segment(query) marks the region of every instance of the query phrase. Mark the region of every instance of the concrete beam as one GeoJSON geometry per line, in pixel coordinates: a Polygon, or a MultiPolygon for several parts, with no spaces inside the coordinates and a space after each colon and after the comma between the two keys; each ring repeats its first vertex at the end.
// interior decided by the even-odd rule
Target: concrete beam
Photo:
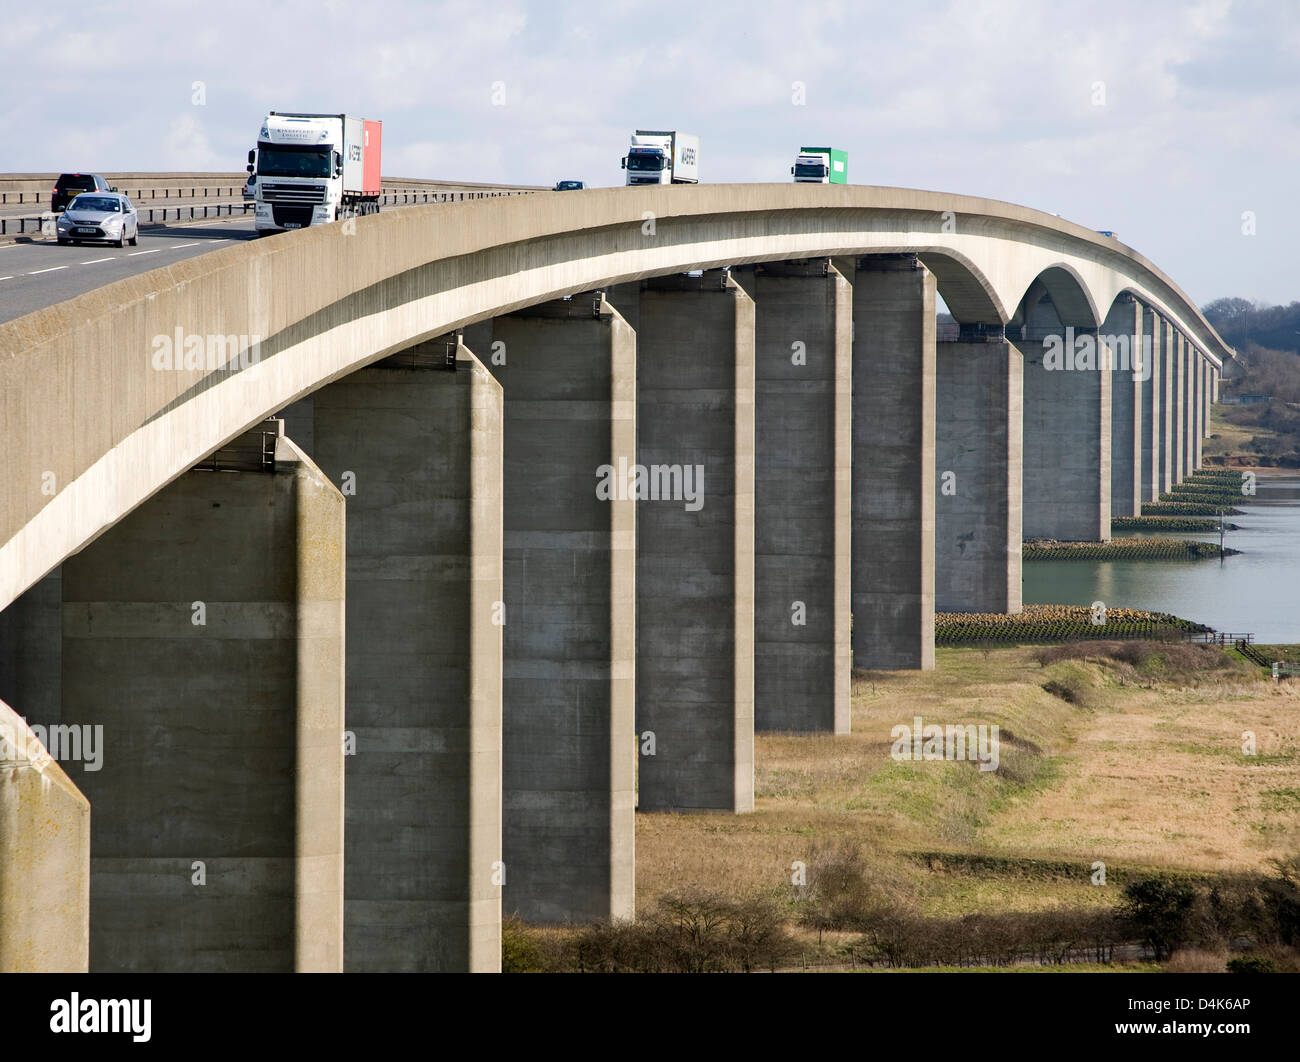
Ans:
{"type": "Polygon", "coordinates": [[[854,284],[853,403],[853,549],[852,594],[854,667],[882,669],[932,669],[934,665],[935,524],[935,279],[912,255],[859,258],[854,284]]]}
{"type": "Polygon", "coordinates": [[[88,970],[90,878],[90,805],[57,762],[52,759],[41,739],[9,705],[0,700],[0,973],[31,972],[84,973],[88,970]]]}
{"type": "Polygon", "coordinates": [[[479,343],[489,342],[491,370],[503,388],[505,435],[504,528],[505,598],[503,717],[503,857],[508,869],[502,904],[530,922],[558,923],[631,918],[634,913],[636,596],[636,334],[601,295],[588,293],[495,319],[479,343]]]}
{"type": "Polygon", "coordinates": [[[101,728],[101,764],[77,778],[94,811],[91,878],[90,969],[110,971],[335,971],[342,970],[344,501],[316,467],[279,433],[279,422],[267,422],[213,457],[214,470],[188,472],[63,566],[62,725],[101,728]]]}
{"type": "Polygon", "coordinates": [[[848,733],[850,728],[851,661],[850,544],[851,534],[852,264],[848,278],[826,259],[764,264],[756,278],[756,407],[755,548],[756,552],[755,727],[759,730],[848,733]]]}
{"type": "Polygon", "coordinates": [[[936,419],[935,590],[935,610],[1019,613],[1022,587],[1023,355],[1003,338],[977,342],[944,342],[937,345],[936,419]]]}
{"type": "Polygon", "coordinates": [[[673,276],[647,282],[637,301],[637,463],[691,474],[695,492],[641,502],[638,509],[637,590],[636,730],[654,734],[655,755],[639,757],[639,810],[753,810],[754,613],[754,305],[752,272],[708,271],[699,277],[673,276]]]}
{"type": "Polygon", "coordinates": [[[1078,328],[1066,333],[1050,301],[1045,298],[1029,310],[1022,338],[1014,343],[1024,356],[1024,533],[1027,538],[1049,538],[1074,541],[1109,541],[1110,535],[1111,491],[1111,372],[1098,370],[1097,333],[1078,328]]]}
{"type": "Polygon", "coordinates": [[[501,856],[501,630],[498,603],[502,601],[502,398],[500,388],[474,356],[452,337],[408,350],[318,391],[313,400],[315,451],[321,468],[348,493],[347,729],[356,751],[347,758],[346,921],[345,968],[349,971],[492,971],[500,969],[500,888],[493,875],[501,856]]]}

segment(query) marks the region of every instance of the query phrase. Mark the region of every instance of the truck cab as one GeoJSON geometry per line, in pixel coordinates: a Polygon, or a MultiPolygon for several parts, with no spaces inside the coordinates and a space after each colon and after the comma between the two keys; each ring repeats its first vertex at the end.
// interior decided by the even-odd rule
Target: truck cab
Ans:
{"type": "Polygon", "coordinates": [[[248,171],[255,176],[255,227],[259,234],[295,229],[377,211],[380,188],[379,167],[380,123],[343,115],[270,113],[260,127],[257,146],[248,153],[248,171]]]}
{"type": "Polygon", "coordinates": [[[847,184],[847,155],[846,151],[825,147],[810,147],[806,146],[801,148],[790,171],[796,183],[847,184]]]}
{"type": "Polygon", "coordinates": [[[638,129],[632,135],[628,153],[620,162],[627,172],[626,185],[646,185],[699,183],[699,137],[677,131],[644,130],[638,129]]]}

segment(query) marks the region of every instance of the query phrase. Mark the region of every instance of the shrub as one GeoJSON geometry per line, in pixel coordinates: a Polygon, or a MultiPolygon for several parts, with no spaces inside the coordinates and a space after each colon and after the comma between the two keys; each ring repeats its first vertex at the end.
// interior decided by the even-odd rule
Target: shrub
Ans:
{"type": "Polygon", "coordinates": [[[1266,956],[1254,955],[1248,955],[1229,960],[1226,964],[1227,971],[1231,973],[1272,973],[1276,971],[1273,961],[1266,956]]]}
{"type": "Polygon", "coordinates": [[[1186,937],[1191,910],[1196,899],[1196,890],[1185,882],[1162,876],[1154,876],[1129,882],[1124,887],[1124,912],[1144,941],[1152,950],[1157,961],[1168,958],[1172,952],[1186,937]]]}

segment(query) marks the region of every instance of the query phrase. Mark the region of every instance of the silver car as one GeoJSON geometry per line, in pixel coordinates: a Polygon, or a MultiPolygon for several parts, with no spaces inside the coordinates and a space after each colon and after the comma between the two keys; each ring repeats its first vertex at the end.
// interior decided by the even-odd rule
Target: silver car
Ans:
{"type": "Polygon", "coordinates": [[[58,244],[74,244],[86,241],[107,241],[122,247],[138,244],[138,217],[136,209],[125,195],[114,193],[90,192],[78,195],[69,203],[57,222],[58,244]]]}

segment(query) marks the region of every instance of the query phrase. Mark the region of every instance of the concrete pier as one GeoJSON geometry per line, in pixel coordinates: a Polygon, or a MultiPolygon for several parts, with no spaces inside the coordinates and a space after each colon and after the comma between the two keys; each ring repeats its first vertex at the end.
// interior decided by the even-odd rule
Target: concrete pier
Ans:
{"type": "Polygon", "coordinates": [[[345,491],[348,509],[347,729],[355,744],[347,763],[346,969],[350,971],[491,971],[500,969],[501,754],[502,398],[499,386],[467,349],[452,337],[423,344],[321,389],[313,396],[315,449],[320,467],[345,491]]]}
{"type": "Polygon", "coordinates": [[[90,966],[91,971],[339,971],[343,961],[343,775],[344,501],[316,467],[269,420],[214,455],[210,470],[184,474],[63,565],[62,723],[83,729],[82,765],[67,765],[92,807],[90,966]],[[98,768],[87,770],[87,733],[97,746],[98,768]]]}
{"type": "Polygon", "coordinates": [[[90,804],[25,720],[5,702],[0,701],[0,971],[84,973],[88,970],[90,878],[90,804]]]}
{"type": "MultiPolygon", "coordinates": [[[[636,514],[632,477],[636,458],[636,336],[624,319],[596,293],[547,303],[491,321],[490,368],[503,389],[505,417],[504,550],[507,621],[504,631],[503,744],[503,850],[507,873],[503,896],[504,909],[534,923],[632,918],[634,905],[636,514]]],[[[488,336],[476,332],[473,340],[482,347],[488,336]]]]}
{"type": "Polygon", "coordinates": [[[861,257],[854,280],[853,403],[853,536],[852,595],[854,668],[931,669],[934,665],[935,526],[935,279],[913,255],[861,257]]]}
{"type": "Polygon", "coordinates": [[[637,591],[636,728],[646,749],[652,740],[655,755],[639,755],[639,809],[644,810],[710,809],[743,812],[753,809],[754,613],[754,304],[752,271],[654,278],[640,291],[637,311],[637,453],[640,466],[661,466],[659,499],[642,500],[638,507],[637,591]]]}
{"type": "Polygon", "coordinates": [[[1160,446],[1156,502],[1160,493],[1168,492],[1175,481],[1176,458],[1175,451],[1177,418],[1174,404],[1176,400],[1178,372],[1175,345],[1175,332],[1169,321],[1158,317],[1157,331],[1162,379],[1159,432],[1160,446]]]}
{"type": "Polygon", "coordinates": [[[1143,378],[1146,372],[1142,362],[1144,352],[1142,307],[1132,296],[1124,294],[1117,298],[1100,330],[1102,335],[1109,337],[1111,379],[1111,516],[1134,516],[1140,513],[1142,486],[1143,378]]]}
{"type": "Polygon", "coordinates": [[[937,611],[1021,612],[1023,434],[1023,354],[1004,339],[995,337],[983,341],[938,343],[936,395],[935,607],[937,611]]]}
{"type": "Polygon", "coordinates": [[[1111,372],[1097,369],[1097,330],[1077,327],[1067,334],[1050,300],[1045,297],[1028,311],[1022,339],[1014,343],[1024,356],[1024,533],[1027,538],[1048,538],[1072,541],[1109,541],[1110,535],[1111,491],[1111,372]],[[1074,351],[1066,339],[1073,334],[1074,351]]]}
{"type": "Polygon", "coordinates": [[[1175,331],[1173,336],[1174,390],[1172,416],[1173,421],[1171,473],[1172,483],[1181,483],[1189,471],[1187,458],[1188,450],[1187,414],[1189,398],[1187,344],[1182,334],[1175,331]]]}
{"type": "Polygon", "coordinates": [[[851,438],[852,262],[847,277],[825,259],[764,264],[756,276],[755,665],[755,727],[759,730],[847,733],[850,727],[851,648],[850,643],[851,438]]]}
{"type": "Polygon", "coordinates": [[[1137,513],[1141,512],[1140,504],[1155,501],[1160,493],[1160,464],[1162,413],[1166,375],[1163,371],[1163,351],[1161,343],[1164,329],[1157,314],[1144,306],[1141,311],[1144,341],[1144,354],[1149,360],[1149,371],[1144,361],[1144,378],[1141,383],[1140,394],[1142,422],[1139,506],[1137,513]]]}

